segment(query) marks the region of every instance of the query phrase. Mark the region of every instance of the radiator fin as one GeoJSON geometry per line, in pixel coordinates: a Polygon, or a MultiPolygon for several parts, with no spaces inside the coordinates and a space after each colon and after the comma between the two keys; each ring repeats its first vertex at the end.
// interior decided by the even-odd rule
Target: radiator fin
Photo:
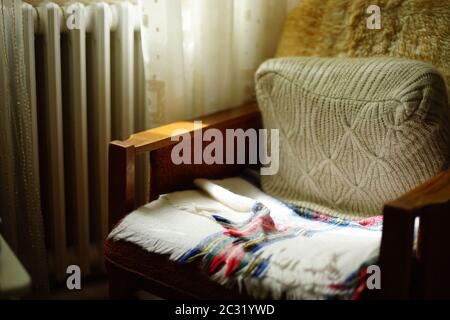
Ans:
{"type": "MultiPolygon", "coordinates": [[[[129,3],[110,4],[98,2],[87,5],[71,3],[64,7],[46,1],[37,7],[23,4],[25,46],[29,88],[34,119],[34,131],[39,147],[35,154],[41,182],[41,195],[51,273],[57,281],[62,282],[66,277],[66,267],[71,264],[79,264],[83,277],[103,270],[103,245],[108,232],[108,143],[115,138],[124,139],[136,131],[147,129],[145,118],[145,84],[140,41],[138,11],[137,7],[129,3]],[[69,28],[67,21],[75,11],[83,17],[83,22],[75,28],[69,28]]],[[[138,190],[140,202],[144,203],[148,193],[148,158],[138,162],[138,190]]]]}

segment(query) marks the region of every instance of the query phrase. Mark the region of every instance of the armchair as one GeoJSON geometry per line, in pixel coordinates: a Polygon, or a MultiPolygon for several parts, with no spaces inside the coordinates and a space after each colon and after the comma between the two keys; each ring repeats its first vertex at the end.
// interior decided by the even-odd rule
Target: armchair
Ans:
{"type": "MultiPolygon", "coordinates": [[[[320,61],[311,66],[310,72],[304,72],[303,84],[282,84],[292,72],[300,72],[306,63],[300,67],[283,66],[275,62],[269,69],[266,83],[260,86],[258,96],[260,101],[202,118],[204,128],[231,129],[262,128],[263,118],[267,128],[267,119],[276,120],[278,109],[270,114],[267,107],[272,99],[278,99],[276,105],[287,109],[283,124],[294,118],[299,122],[305,119],[321,121],[326,124],[329,119],[324,114],[311,116],[313,105],[326,105],[336,118],[347,120],[345,112],[336,111],[336,106],[346,111],[366,108],[358,102],[364,101],[366,94],[371,96],[366,120],[371,121],[377,116],[383,117],[386,131],[409,119],[412,114],[418,122],[426,119],[431,128],[438,123],[445,123],[448,130],[448,121],[435,113],[443,113],[445,100],[429,97],[438,92],[441,98],[449,88],[442,79],[449,79],[448,58],[448,46],[436,46],[435,43],[445,43],[449,12],[443,9],[447,1],[434,1],[423,11],[421,1],[413,1],[407,6],[391,6],[388,2],[379,4],[383,15],[382,30],[366,30],[365,1],[303,0],[287,19],[277,51],[277,57],[299,56],[308,57],[398,57],[425,61],[435,66],[444,77],[437,76],[437,72],[422,64],[416,66],[420,72],[412,72],[408,61],[402,71],[398,64],[387,61],[381,73],[379,64],[365,64],[358,69],[344,64],[334,70],[320,69],[329,62],[320,61]],[[345,71],[335,79],[325,79],[326,90],[311,92],[320,86],[325,87],[320,76],[333,74],[336,70],[345,71]],[[385,91],[391,92],[390,105],[382,110],[369,107],[387,101],[383,95],[385,91]],[[291,93],[300,91],[310,98],[293,101],[291,93]],[[307,110],[300,116],[291,110],[301,102],[307,110]],[[420,96],[427,100],[427,110],[415,113],[421,104],[420,96]],[[345,93],[346,106],[337,101],[340,94],[345,93]],[[417,44],[417,29],[422,33],[423,43],[417,44]],[[397,17],[412,17],[406,25],[397,17]],[[374,70],[379,71],[368,80],[365,75],[374,70]],[[278,72],[281,77],[275,85],[272,80],[278,72]],[[271,96],[273,87],[280,89],[275,96],[271,96]],[[386,81],[391,75],[396,81],[386,81]],[[323,92],[331,94],[325,98],[323,92]]],[[[391,183],[389,192],[381,187],[376,190],[383,194],[382,201],[360,201],[357,207],[339,209],[359,212],[366,205],[370,210],[365,215],[383,213],[383,229],[378,263],[381,271],[381,290],[367,290],[362,298],[398,299],[421,298],[425,299],[442,298],[450,299],[450,240],[447,229],[450,224],[450,170],[442,164],[448,155],[435,148],[433,156],[426,152],[427,143],[422,143],[422,153],[432,158],[437,154],[440,158],[430,172],[421,158],[425,174],[419,178],[409,175],[408,169],[414,170],[414,165],[398,165],[408,188],[395,189],[391,183]],[[440,170],[444,170],[428,181],[423,181],[440,170]],[[419,224],[418,237],[414,236],[417,220],[419,224]],[[405,195],[399,194],[411,188],[405,195]]],[[[174,129],[186,129],[193,139],[194,121],[181,121],[133,135],[127,141],[112,141],[109,146],[110,178],[110,228],[138,205],[134,200],[134,173],[136,155],[149,152],[150,160],[149,201],[154,200],[161,194],[191,188],[195,178],[220,178],[239,174],[247,165],[175,165],[169,159],[175,143],[170,137],[174,129]]],[[[132,244],[122,241],[114,242],[107,240],[105,248],[106,265],[110,276],[111,294],[113,298],[125,298],[138,289],[147,289],[165,298],[249,298],[247,294],[228,290],[211,282],[198,265],[177,265],[160,255],[149,253],[132,244]]],[[[448,141],[448,131],[442,130],[441,139],[433,137],[435,144],[441,147],[448,141]]],[[[395,180],[396,169],[382,175],[385,182],[395,180]]],[[[284,177],[287,182],[291,178],[290,194],[295,194],[296,181],[287,173],[284,177]]],[[[413,131],[414,126],[408,129],[408,133],[414,133],[412,140],[422,138],[422,134],[413,131]]],[[[308,192],[310,202],[319,197],[318,192],[308,192]]],[[[414,153],[403,146],[403,151],[414,157],[414,153]]],[[[333,190],[329,187],[327,196],[333,199],[333,190]]],[[[372,134],[380,128],[370,127],[372,134]]],[[[273,190],[280,190],[274,181],[273,190]]],[[[400,151],[390,157],[402,156],[400,151]]]]}
{"type": "MultiPolygon", "coordinates": [[[[381,271],[382,288],[374,294],[370,293],[365,297],[372,298],[395,299],[420,298],[450,298],[450,250],[446,250],[449,242],[447,227],[450,223],[450,170],[447,170],[395,200],[386,203],[383,210],[384,221],[379,263],[381,271]],[[418,242],[414,248],[414,223],[416,218],[420,219],[418,242]]],[[[110,226],[112,227],[137,206],[134,200],[135,155],[148,152],[150,156],[150,187],[149,200],[154,200],[161,194],[193,187],[194,178],[218,178],[235,175],[244,169],[247,165],[174,165],[170,160],[171,150],[176,142],[171,140],[171,133],[176,129],[182,128],[187,130],[193,139],[194,127],[193,121],[181,121],[133,135],[126,141],[112,141],[109,146],[110,198],[110,226]]],[[[165,298],[198,298],[202,299],[223,298],[250,298],[246,294],[231,291],[211,282],[198,266],[178,265],[159,255],[149,253],[130,243],[122,242],[113,242],[109,240],[105,246],[105,260],[110,279],[111,298],[131,298],[136,290],[147,290],[165,298]]],[[[261,127],[261,115],[255,102],[244,106],[201,118],[205,128],[217,128],[221,130],[237,128],[253,128],[257,129],[261,127]]]]}

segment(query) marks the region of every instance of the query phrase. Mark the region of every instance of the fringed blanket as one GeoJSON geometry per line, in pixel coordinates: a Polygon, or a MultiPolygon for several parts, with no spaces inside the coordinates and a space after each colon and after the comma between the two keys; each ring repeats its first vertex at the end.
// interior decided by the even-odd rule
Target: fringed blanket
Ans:
{"type": "Polygon", "coordinates": [[[257,253],[263,246],[275,241],[290,237],[296,236],[301,232],[301,228],[293,228],[276,226],[273,220],[270,216],[270,211],[261,203],[255,203],[252,209],[252,214],[250,218],[245,221],[240,223],[236,223],[219,215],[213,215],[213,218],[224,227],[225,231],[213,235],[205,239],[192,249],[185,253],[178,261],[182,263],[190,262],[202,256],[204,268],[211,274],[218,272],[221,268],[225,268],[225,277],[231,277],[237,273],[241,273],[246,277],[254,277],[259,278],[263,276],[266,269],[270,263],[270,258],[260,259],[257,253]]]}
{"type": "Polygon", "coordinates": [[[357,298],[365,287],[368,266],[376,263],[381,234],[382,218],[377,217],[356,221],[351,221],[330,217],[308,209],[285,205],[263,193],[257,188],[241,178],[231,178],[218,181],[199,179],[195,184],[204,192],[187,191],[168,194],[159,199],[164,205],[151,206],[168,211],[163,215],[156,213],[143,215],[139,210],[125,218],[119,226],[111,233],[111,237],[135,242],[150,251],[170,254],[171,259],[184,264],[200,258],[205,269],[215,281],[227,286],[238,286],[257,298],[320,299],[344,299],[357,298]],[[186,233],[182,232],[185,223],[186,233]]]}

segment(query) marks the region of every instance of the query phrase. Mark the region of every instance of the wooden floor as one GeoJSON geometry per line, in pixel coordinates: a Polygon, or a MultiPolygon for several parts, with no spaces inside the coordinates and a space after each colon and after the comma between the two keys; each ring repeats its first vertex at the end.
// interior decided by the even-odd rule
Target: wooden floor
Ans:
{"type": "MultiPolygon", "coordinates": [[[[87,284],[80,290],[76,290],[60,289],[52,291],[49,296],[44,299],[59,300],[109,300],[109,288],[107,280],[101,280],[99,281],[91,282],[87,284]]],[[[160,300],[162,299],[145,291],[141,291],[137,293],[138,300],[160,300]]]]}
{"type": "Polygon", "coordinates": [[[90,282],[86,284],[79,290],[69,290],[65,288],[58,289],[50,292],[48,299],[57,300],[105,300],[109,299],[109,288],[107,280],[99,280],[101,281],[90,282]]]}

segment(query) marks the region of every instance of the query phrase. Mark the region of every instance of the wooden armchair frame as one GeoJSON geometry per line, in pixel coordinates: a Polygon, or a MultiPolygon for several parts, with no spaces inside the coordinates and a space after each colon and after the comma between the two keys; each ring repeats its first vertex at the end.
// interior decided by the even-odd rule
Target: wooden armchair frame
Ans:
{"type": "MultiPolygon", "coordinates": [[[[381,271],[381,290],[368,294],[370,298],[399,299],[418,298],[423,299],[444,298],[450,300],[450,169],[419,186],[398,199],[387,203],[384,207],[384,221],[379,263],[381,271]],[[414,247],[414,225],[416,218],[420,219],[418,242],[414,247]]],[[[111,228],[123,217],[136,208],[134,188],[135,184],[135,159],[138,154],[149,153],[150,178],[148,201],[154,200],[161,194],[191,188],[193,179],[200,177],[209,178],[218,178],[235,175],[245,168],[245,165],[229,165],[223,164],[205,165],[174,165],[170,157],[172,148],[176,142],[170,139],[174,129],[185,129],[193,140],[194,126],[193,121],[181,121],[132,135],[127,141],[112,141],[109,146],[109,220],[111,228]]],[[[203,124],[202,129],[215,128],[220,130],[241,128],[245,130],[249,128],[261,129],[261,116],[255,102],[245,106],[221,112],[201,118],[203,124]]],[[[185,297],[176,292],[176,288],[170,288],[155,280],[150,282],[141,275],[134,275],[133,283],[147,290],[156,289],[166,297],[185,297]]],[[[119,285],[115,276],[110,281],[112,297],[124,297],[123,292],[127,291],[127,284],[123,282],[119,285]]],[[[120,272],[113,266],[105,255],[109,274],[120,272]]],[[[199,298],[211,298],[211,295],[199,298]]],[[[126,275],[120,275],[123,280],[126,275]]]]}

